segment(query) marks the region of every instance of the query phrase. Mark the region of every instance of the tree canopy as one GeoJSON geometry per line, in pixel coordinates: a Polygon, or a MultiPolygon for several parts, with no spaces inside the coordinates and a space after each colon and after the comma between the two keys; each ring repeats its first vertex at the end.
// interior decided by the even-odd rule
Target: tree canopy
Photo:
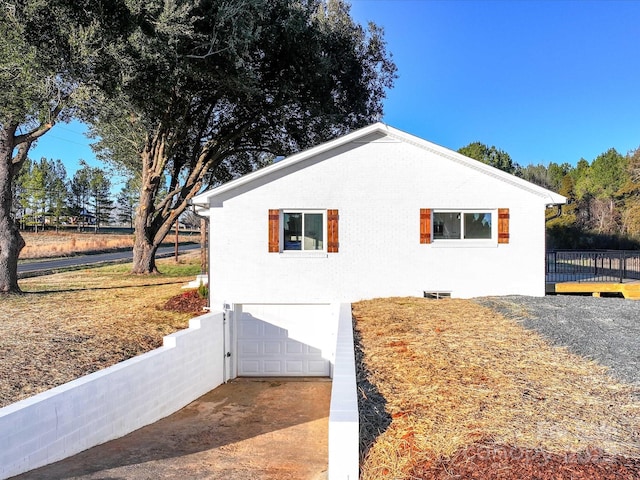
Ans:
{"type": "Polygon", "coordinates": [[[111,67],[113,63],[104,49],[128,28],[126,23],[121,23],[123,2],[102,0],[82,0],[71,2],[60,0],[41,1],[37,0],[10,1],[5,0],[0,3],[0,81],[0,91],[0,292],[19,292],[17,281],[17,260],[24,243],[12,216],[12,185],[34,142],[49,131],[56,122],[67,120],[81,112],[90,117],[94,91],[105,91],[114,84],[111,67]]]}
{"type": "Polygon", "coordinates": [[[549,236],[548,248],[627,248],[640,246],[640,178],[633,175],[637,166],[637,151],[622,155],[614,149],[609,149],[590,161],[581,158],[574,167],[567,163],[559,164],[555,163],[532,165],[520,168],[516,174],[525,179],[549,189],[556,191],[569,199],[567,205],[563,206],[560,213],[550,213],[547,224],[549,236]]]}
{"type": "Polygon", "coordinates": [[[259,167],[279,155],[287,155],[378,120],[382,113],[382,103],[386,90],[392,86],[396,68],[387,52],[382,30],[372,23],[366,29],[352,20],[347,4],[340,0],[207,0],[184,2],[158,0],[128,2],[130,16],[136,20],[136,26],[127,39],[110,47],[120,73],[119,94],[104,99],[91,126],[98,140],[94,146],[100,157],[136,174],[141,183],[140,201],[136,216],[136,244],[134,248],[134,273],[155,272],[155,250],[192,197],[201,191],[259,167]]]}

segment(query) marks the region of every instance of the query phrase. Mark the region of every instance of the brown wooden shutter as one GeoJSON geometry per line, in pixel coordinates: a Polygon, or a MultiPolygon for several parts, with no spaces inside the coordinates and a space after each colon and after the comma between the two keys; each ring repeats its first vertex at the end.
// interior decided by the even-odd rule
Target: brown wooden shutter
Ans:
{"type": "Polygon", "coordinates": [[[337,253],[339,248],[338,233],[338,221],[339,219],[338,210],[327,210],[327,253],[337,253]]]}
{"type": "Polygon", "coordinates": [[[420,244],[431,244],[431,209],[424,208],[420,210],[420,244]]]}
{"type": "Polygon", "coordinates": [[[509,243],[509,208],[499,208],[498,211],[498,244],[502,243],[504,244],[509,243]]]}
{"type": "Polygon", "coordinates": [[[280,216],[280,210],[269,209],[268,226],[269,233],[268,250],[270,252],[279,252],[280,250],[279,242],[280,236],[279,222],[280,216]]]}

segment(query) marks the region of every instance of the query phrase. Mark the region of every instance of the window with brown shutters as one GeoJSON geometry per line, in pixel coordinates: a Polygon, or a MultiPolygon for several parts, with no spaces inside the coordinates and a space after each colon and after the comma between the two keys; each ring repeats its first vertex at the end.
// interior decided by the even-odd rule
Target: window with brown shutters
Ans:
{"type": "Polygon", "coordinates": [[[509,243],[509,208],[503,208],[495,210],[473,209],[458,210],[454,209],[433,209],[421,208],[420,213],[420,244],[455,242],[468,242],[480,245],[484,244],[509,243]]]}
{"type": "Polygon", "coordinates": [[[268,252],[280,252],[280,210],[270,209],[268,217],[268,252]]]}
{"type": "Polygon", "coordinates": [[[335,253],[339,252],[338,227],[339,215],[337,210],[305,210],[283,209],[281,210],[269,210],[268,235],[269,242],[268,247],[268,252],[318,252],[335,253]]]}
{"type": "Polygon", "coordinates": [[[509,219],[510,217],[508,208],[499,208],[498,211],[498,243],[505,244],[509,243],[510,236],[509,231],[509,219]]]}
{"type": "Polygon", "coordinates": [[[420,244],[431,244],[431,209],[425,208],[420,209],[420,244]]]}

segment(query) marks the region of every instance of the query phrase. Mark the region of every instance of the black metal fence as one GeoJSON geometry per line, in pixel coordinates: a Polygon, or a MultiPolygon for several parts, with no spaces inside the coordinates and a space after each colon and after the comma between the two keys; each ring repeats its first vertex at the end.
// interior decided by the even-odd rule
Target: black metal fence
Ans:
{"type": "Polygon", "coordinates": [[[589,251],[560,250],[546,253],[546,275],[548,283],[571,282],[622,282],[632,280],[640,280],[640,250],[599,250],[589,251]]]}

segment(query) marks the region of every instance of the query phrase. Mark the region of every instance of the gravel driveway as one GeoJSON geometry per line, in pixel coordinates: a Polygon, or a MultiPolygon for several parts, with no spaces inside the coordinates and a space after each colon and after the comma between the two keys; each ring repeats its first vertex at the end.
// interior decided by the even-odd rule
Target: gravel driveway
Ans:
{"type": "Polygon", "coordinates": [[[506,316],[517,320],[526,328],[536,330],[553,344],[566,347],[572,352],[595,361],[602,365],[610,367],[612,375],[623,381],[640,385],[640,302],[618,298],[599,298],[588,296],[558,295],[557,296],[535,297],[516,296],[502,297],[491,297],[476,299],[480,304],[490,307],[506,316]]]}

